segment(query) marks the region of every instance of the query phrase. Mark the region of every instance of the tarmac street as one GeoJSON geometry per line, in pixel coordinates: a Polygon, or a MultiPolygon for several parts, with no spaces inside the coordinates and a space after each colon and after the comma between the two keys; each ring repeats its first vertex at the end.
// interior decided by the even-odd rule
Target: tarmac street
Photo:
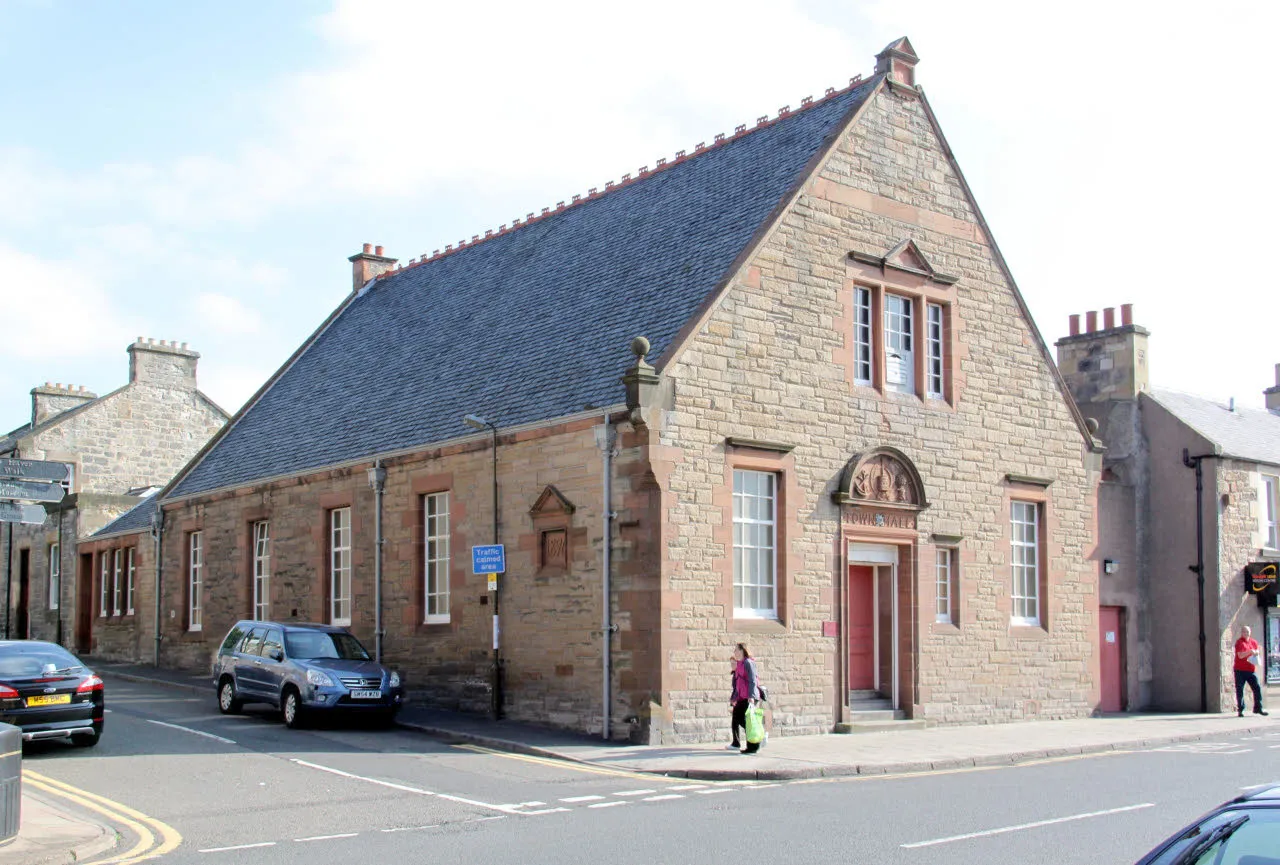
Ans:
{"type": "MultiPolygon", "coordinates": [[[[770,780],[701,780],[632,771],[605,761],[582,763],[433,737],[408,729],[383,730],[330,724],[290,731],[266,708],[228,717],[218,714],[213,694],[109,677],[107,730],[97,748],[82,750],[54,742],[29,745],[23,764],[45,800],[75,812],[99,803],[98,822],[125,820],[117,846],[86,861],[158,861],[178,863],[344,863],[356,861],[539,863],[657,862],[740,863],[744,858],[787,862],[988,863],[1039,861],[1062,863],[1132,862],[1163,837],[1245,786],[1280,780],[1280,726],[1224,726],[1220,736],[994,766],[973,766],[918,773],[770,780]],[[149,847],[138,847],[141,833],[151,833],[149,847]],[[58,794],[78,795],[79,805],[58,794]]],[[[1002,735],[1016,737],[1019,725],[1008,725],[1002,735]]],[[[751,758],[725,754],[740,765],[751,758]]]]}

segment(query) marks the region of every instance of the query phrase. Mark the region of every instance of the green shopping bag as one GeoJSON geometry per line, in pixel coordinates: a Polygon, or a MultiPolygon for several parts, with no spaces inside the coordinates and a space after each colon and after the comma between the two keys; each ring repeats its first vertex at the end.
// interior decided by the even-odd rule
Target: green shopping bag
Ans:
{"type": "Polygon", "coordinates": [[[746,711],[746,739],[749,744],[760,744],[765,738],[764,722],[764,710],[758,703],[748,707],[746,711]]]}

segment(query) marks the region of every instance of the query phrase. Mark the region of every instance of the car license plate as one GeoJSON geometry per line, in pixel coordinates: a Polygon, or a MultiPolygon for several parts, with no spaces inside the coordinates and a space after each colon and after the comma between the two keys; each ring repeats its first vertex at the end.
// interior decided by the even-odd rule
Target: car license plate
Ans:
{"type": "Polygon", "coordinates": [[[26,698],[26,706],[31,707],[52,705],[67,704],[71,702],[71,694],[56,694],[52,695],[31,696],[26,698]]]}
{"type": "Polygon", "coordinates": [[[351,699],[379,699],[383,696],[379,690],[353,690],[351,693],[351,699]]]}

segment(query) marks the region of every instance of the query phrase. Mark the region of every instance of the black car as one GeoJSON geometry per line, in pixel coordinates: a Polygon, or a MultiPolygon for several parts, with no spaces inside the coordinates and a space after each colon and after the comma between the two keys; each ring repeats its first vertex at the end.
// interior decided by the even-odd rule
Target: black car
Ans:
{"type": "Polygon", "coordinates": [[[1140,860],[1135,865],[1280,865],[1280,784],[1271,784],[1253,789],[1223,804],[1162,843],[1140,860]]]}
{"type": "Polygon", "coordinates": [[[104,715],[104,689],[102,680],[70,653],[56,644],[30,640],[0,641],[0,721],[21,728],[24,742],[43,739],[68,738],[76,745],[95,746],[102,734],[104,715]]]}

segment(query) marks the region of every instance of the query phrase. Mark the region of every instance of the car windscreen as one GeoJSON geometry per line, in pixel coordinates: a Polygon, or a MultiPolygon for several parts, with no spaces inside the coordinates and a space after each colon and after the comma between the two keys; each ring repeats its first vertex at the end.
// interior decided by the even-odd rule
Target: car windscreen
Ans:
{"type": "Polygon", "coordinates": [[[71,654],[58,646],[50,644],[10,644],[0,647],[0,680],[39,677],[50,665],[54,670],[68,672],[82,669],[81,663],[71,654]]]}
{"type": "Polygon", "coordinates": [[[369,654],[354,636],[346,633],[331,633],[312,631],[289,631],[285,638],[287,656],[294,659],[322,659],[329,658],[351,660],[370,660],[369,654]]]}

